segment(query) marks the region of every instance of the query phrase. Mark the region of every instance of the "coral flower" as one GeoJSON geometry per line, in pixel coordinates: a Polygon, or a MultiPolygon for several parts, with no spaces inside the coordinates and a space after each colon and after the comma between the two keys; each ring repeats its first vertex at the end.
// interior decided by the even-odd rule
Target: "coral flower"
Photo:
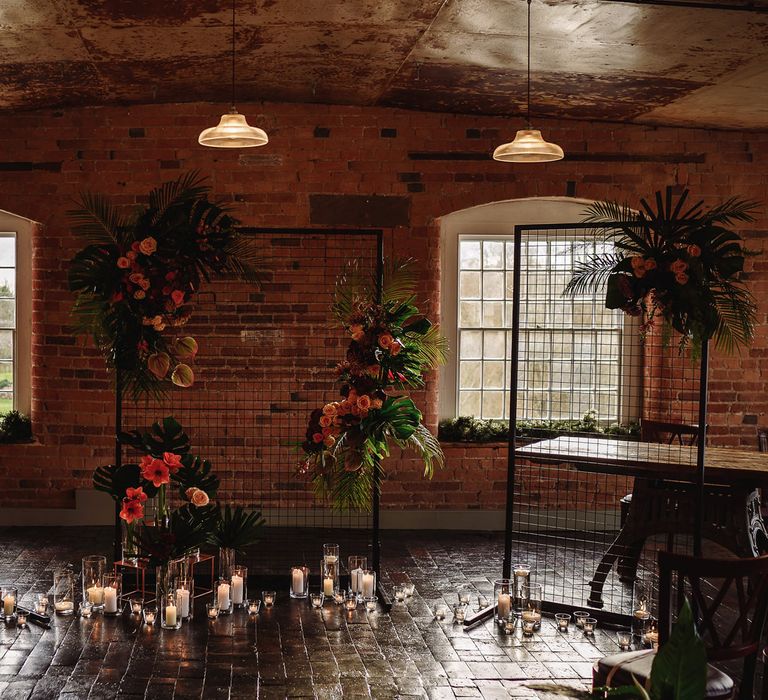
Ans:
{"type": "Polygon", "coordinates": [[[127,524],[131,524],[136,520],[141,519],[144,515],[143,507],[140,501],[126,498],[123,502],[122,508],[119,515],[121,519],[125,520],[127,524]]]}
{"type": "Polygon", "coordinates": [[[403,348],[402,343],[396,339],[390,344],[389,351],[392,356],[397,356],[403,348]]]}
{"type": "Polygon", "coordinates": [[[192,504],[198,507],[207,506],[210,500],[208,494],[204,490],[195,488],[190,499],[192,504]]]}
{"type": "Polygon", "coordinates": [[[168,467],[161,459],[151,459],[150,463],[143,467],[142,472],[142,477],[153,484],[157,488],[170,482],[170,472],[168,467]]]}
{"type": "Polygon", "coordinates": [[[352,339],[356,341],[360,341],[365,335],[364,331],[362,326],[358,324],[353,324],[355,325],[350,326],[350,331],[352,339]]]}
{"type": "Polygon", "coordinates": [[[369,409],[371,405],[371,401],[370,397],[366,395],[363,395],[357,398],[357,406],[361,411],[369,409]]]}
{"type": "Polygon", "coordinates": [[[330,427],[334,419],[330,416],[328,415],[324,415],[320,418],[319,423],[321,427],[330,427]]]}
{"type": "Polygon", "coordinates": [[[314,433],[312,437],[314,443],[319,443],[323,442],[324,436],[320,433],[314,433]]]}
{"type": "Polygon", "coordinates": [[[139,244],[139,251],[146,255],[150,255],[157,250],[157,242],[154,238],[150,236],[142,240],[139,244]]]}
{"type": "Polygon", "coordinates": [[[685,285],[689,280],[689,278],[687,274],[683,272],[682,272],[675,275],[675,280],[681,285],[685,285]]]}
{"type": "Polygon", "coordinates": [[[323,442],[326,448],[332,448],[336,441],[333,435],[328,434],[325,438],[323,442]]]}
{"type": "Polygon", "coordinates": [[[393,341],[393,336],[389,333],[384,333],[378,336],[378,343],[381,348],[385,349],[389,348],[393,341]]]}
{"type": "Polygon", "coordinates": [[[374,409],[381,409],[383,405],[383,401],[378,398],[376,398],[371,401],[371,408],[374,409]]]}
{"type": "Polygon", "coordinates": [[[182,305],[184,301],[184,293],[180,290],[174,290],[171,294],[171,298],[175,305],[178,306],[182,305]]]}
{"type": "Polygon", "coordinates": [[[129,281],[134,284],[138,284],[144,279],[145,279],[143,274],[141,273],[135,272],[129,275],[129,281]]]}
{"type": "Polygon", "coordinates": [[[120,256],[117,261],[117,267],[121,269],[129,269],[131,262],[129,258],[124,256],[120,256]]]}
{"type": "Polygon", "coordinates": [[[163,461],[168,467],[171,473],[175,473],[182,465],[181,456],[174,453],[168,452],[163,452],[163,461]]]}
{"type": "Polygon", "coordinates": [[[324,406],[322,410],[323,414],[329,416],[335,416],[337,413],[337,406],[333,403],[329,403],[324,406]]]}
{"type": "Polygon", "coordinates": [[[136,500],[142,503],[146,501],[149,496],[143,491],[143,487],[140,486],[136,488],[127,487],[126,492],[126,499],[131,500],[136,500]]]}
{"type": "Polygon", "coordinates": [[[695,244],[690,244],[687,248],[688,254],[692,257],[699,257],[702,252],[701,248],[695,244]]]}
{"type": "Polygon", "coordinates": [[[138,300],[142,300],[146,297],[146,293],[143,289],[138,289],[133,295],[134,299],[138,300]]]}

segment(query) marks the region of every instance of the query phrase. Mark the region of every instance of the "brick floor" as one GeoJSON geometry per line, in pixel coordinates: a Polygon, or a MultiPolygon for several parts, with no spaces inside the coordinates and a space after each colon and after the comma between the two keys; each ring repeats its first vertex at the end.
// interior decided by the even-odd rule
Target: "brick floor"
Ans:
{"type": "MultiPolygon", "coordinates": [[[[318,612],[304,602],[290,600],[285,587],[278,591],[278,604],[255,619],[240,611],[211,623],[205,619],[200,598],[195,619],[176,632],[144,627],[127,613],[118,618],[54,618],[51,628],[0,626],[0,698],[9,698],[233,698],[471,698],[548,697],[527,687],[531,681],[559,680],[585,689],[594,660],[617,649],[613,632],[599,629],[592,640],[573,628],[567,635],[556,632],[552,619],[544,618],[541,632],[529,639],[501,634],[491,622],[469,630],[450,621],[433,621],[430,607],[439,600],[453,605],[459,584],[486,592],[498,565],[477,545],[483,542],[497,555],[499,538],[463,538],[452,534],[404,533],[385,544],[384,579],[387,586],[394,581],[413,580],[417,595],[389,611],[346,613],[331,603],[318,612]]],[[[110,531],[97,528],[0,528],[0,582],[17,584],[24,604],[50,588],[52,568],[69,561],[78,562],[84,554],[110,551],[110,531]]],[[[252,598],[259,590],[258,580],[248,588],[252,598]]]]}

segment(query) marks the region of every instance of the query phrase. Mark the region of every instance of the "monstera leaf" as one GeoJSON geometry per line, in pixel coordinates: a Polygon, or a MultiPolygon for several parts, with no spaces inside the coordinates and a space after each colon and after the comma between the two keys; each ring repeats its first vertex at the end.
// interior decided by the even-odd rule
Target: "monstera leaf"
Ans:
{"type": "Polygon", "coordinates": [[[215,506],[197,507],[186,506],[173,511],[170,515],[168,528],[141,525],[133,538],[141,557],[148,559],[153,567],[181,557],[204,544],[208,539],[217,514],[215,506]]]}
{"type": "Polygon", "coordinates": [[[186,498],[186,490],[190,488],[196,488],[206,492],[211,499],[215,496],[220,484],[220,479],[214,474],[212,474],[212,465],[209,461],[188,453],[182,456],[181,461],[182,465],[176,473],[172,476],[173,480],[179,484],[179,492],[182,497],[186,498]]]}
{"type": "Polygon", "coordinates": [[[141,471],[138,464],[130,463],[119,466],[111,465],[100,466],[94,472],[93,479],[94,489],[108,494],[116,501],[121,501],[125,496],[127,488],[135,488],[142,485],[146,494],[150,497],[156,496],[157,490],[150,482],[144,481],[141,477],[141,471]]]}
{"type": "Polygon", "coordinates": [[[181,455],[188,453],[190,449],[190,439],[178,421],[172,416],[163,418],[162,423],[154,422],[146,433],[136,430],[126,433],[121,433],[120,438],[123,444],[129,445],[146,454],[150,454],[154,457],[161,458],[164,452],[169,452],[181,455]]]}

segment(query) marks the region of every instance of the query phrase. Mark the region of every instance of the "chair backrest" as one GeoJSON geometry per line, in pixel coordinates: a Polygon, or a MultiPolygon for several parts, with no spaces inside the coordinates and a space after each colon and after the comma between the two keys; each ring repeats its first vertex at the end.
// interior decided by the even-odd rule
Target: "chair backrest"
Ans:
{"type": "Polygon", "coordinates": [[[673,609],[678,611],[684,594],[690,599],[699,632],[707,648],[708,659],[715,661],[742,658],[757,654],[768,609],[768,555],[745,559],[706,559],[660,551],[658,555],[660,576],[659,587],[659,640],[662,645],[668,638],[671,629],[673,609]]]}
{"type": "Polygon", "coordinates": [[[698,441],[699,429],[698,425],[669,422],[641,419],[641,439],[645,442],[672,444],[677,442],[681,445],[691,446],[696,445],[698,441]]]}

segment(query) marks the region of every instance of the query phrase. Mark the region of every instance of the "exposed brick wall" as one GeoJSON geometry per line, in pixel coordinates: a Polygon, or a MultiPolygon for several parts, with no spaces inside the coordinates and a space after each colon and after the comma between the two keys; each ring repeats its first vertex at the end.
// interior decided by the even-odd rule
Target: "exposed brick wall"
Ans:
{"type": "MultiPolygon", "coordinates": [[[[106,194],[118,205],[141,204],[147,190],[184,170],[197,169],[210,176],[215,194],[234,203],[244,225],[298,227],[318,225],[329,209],[312,209],[312,195],[355,195],[355,200],[336,199],[337,224],[362,225],[359,217],[372,216],[364,225],[385,227],[387,252],[418,257],[423,267],[421,290],[428,314],[439,313],[439,241],[435,218],[469,206],[511,198],[565,194],[594,199],[615,199],[632,203],[673,181],[689,187],[708,204],[732,196],[768,200],[768,134],[635,126],[548,120],[540,126],[574,158],[557,163],[521,166],[445,154],[486,154],[519,126],[509,120],[372,108],[294,105],[241,106],[243,111],[270,134],[270,146],[252,151],[205,150],[196,143],[198,132],[215,121],[225,106],[184,104],[52,111],[0,116],[0,208],[41,221],[46,227],[34,246],[33,422],[40,445],[0,447],[0,504],[72,506],[74,487],[88,485],[92,467],[111,458],[112,393],[103,362],[93,349],[72,337],[67,320],[72,297],[66,292],[66,262],[79,247],[69,232],[65,212],[83,189],[106,194]],[[359,206],[359,196],[397,197],[371,212],[359,206]]],[[[763,389],[768,342],[767,326],[768,264],[763,256],[749,260],[751,286],[760,303],[760,329],[754,347],[737,358],[713,357],[710,423],[714,443],[755,446],[755,422],[765,424],[768,399],[763,389]]],[[[418,462],[392,460],[384,506],[498,508],[503,502],[503,458],[486,454],[495,448],[450,448],[448,468],[430,485],[422,484],[418,462]]],[[[434,376],[419,399],[432,426],[437,416],[437,385],[434,376]]],[[[760,249],[768,227],[764,209],[757,223],[747,227],[753,247],[760,249]]]]}

